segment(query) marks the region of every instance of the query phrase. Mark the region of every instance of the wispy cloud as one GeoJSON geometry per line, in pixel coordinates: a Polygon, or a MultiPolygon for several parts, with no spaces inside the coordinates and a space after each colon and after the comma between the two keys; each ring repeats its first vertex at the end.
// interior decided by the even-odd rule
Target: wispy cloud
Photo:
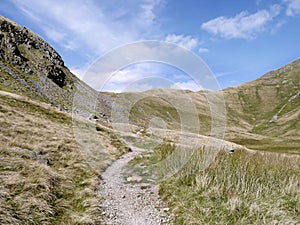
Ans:
{"type": "Polygon", "coordinates": [[[72,67],[71,66],[70,71],[79,78],[82,79],[84,76],[87,70],[87,68],[85,67],[72,67]]]}
{"type": "Polygon", "coordinates": [[[180,46],[188,49],[189,50],[193,50],[197,45],[198,47],[199,42],[197,38],[193,38],[192,36],[179,35],[173,34],[169,34],[165,39],[166,42],[168,42],[176,44],[180,46]]]}
{"type": "MultiPolygon", "coordinates": [[[[167,41],[181,46],[189,50],[197,50],[200,44],[198,38],[183,34],[167,34],[160,29],[160,22],[162,19],[158,13],[164,6],[166,0],[142,0],[120,1],[104,1],[101,3],[95,0],[74,0],[70,1],[48,0],[39,1],[35,0],[12,0],[16,8],[33,23],[35,27],[42,31],[44,36],[69,54],[72,50],[76,56],[85,60],[79,65],[75,64],[69,65],[72,71],[81,78],[85,80],[85,73],[89,63],[93,62],[96,58],[120,46],[137,41],[151,39],[155,39],[167,41]]],[[[113,91],[119,92],[125,89],[132,88],[139,90],[138,86],[143,90],[158,87],[163,84],[156,81],[160,79],[152,79],[151,82],[141,83],[145,78],[153,76],[161,77],[167,81],[171,75],[167,71],[170,69],[157,65],[142,65],[138,64],[121,70],[115,74],[106,82],[104,87],[99,87],[93,82],[88,83],[98,90],[113,91]]],[[[162,87],[171,87],[170,83],[179,85],[186,89],[199,89],[186,79],[165,82],[162,87]]],[[[146,51],[153,51],[153,49],[146,49],[146,51]]],[[[206,51],[203,47],[201,51],[206,51]]],[[[165,54],[161,53],[158,49],[158,53],[165,54]]]]}
{"type": "MultiPolygon", "coordinates": [[[[91,84],[94,89],[101,91],[111,91],[115,92],[132,91],[143,91],[155,88],[164,88],[187,89],[197,91],[203,88],[195,83],[191,77],[180,70],[167,64],[150,62],[143,62],[141,63],[133,64],[126,67],[118,71],[112,72],[107,80],[103,81],[103,78],[99,77],[98,73],[94,74],[90,72],[88,73],[88,77],[81,77],[84,81],[91,84]]],[[[85,71],[77,70],[75,68],[74,72],[80,73],[85,71]]]]}
{"type": "Polygon", "coordinates": [[[159,4],[161,0],[145,0],[131,4],[127,3],[127,7],[132,7],[132,10],[122,10],[122,2],[114,4],[120,4],[120,8],[98,3],[92,0],[86,1],[75,0],[71,1],[63,2],[56,0],[45,0],[41,1],[31,0],[24,1],[20,0],[13,0],[17,8],[25,15],[29,18],[42,30],[48,38],[62,47],[75,48],[87,48],[96,55],[100,55],[111,49],[126,43],[144,39],[144,30],[151,30],[151,27],[155,25],[155,9],[159,4]]]}
{"type": "Polygon", "coordinates": [[[209,52],[209,49],[205,48],[201,48],[203,47],[199,48],[199,53],[205,53],[209,52]]]}
{"type": "Polygon", "coordinates": [[[297,14],[300,14],[300,0],[283,0],[283,2],[287,4],[286,15],[291,16],[293,16],[297,14]]]}
{"type": "Polygon", "coordinates": [[[196,92],[197,91],[203,90],[203,87],[192,80],[187,80],[189,81],[177,82],[170,87],[174,89],[191,90],[196,92]]]}
{"type": "Polygon", "coordinates": [[[232,71],[228,72],[216,72],[215,74],[216,78],[218,78],[231,75],[238,73],[240,71],[232,71]]]}
{"type": "Polygon", "coordinates": [[[154,81],[156,79],[146,79],[154,76],[157,79],[162,76],[162,72],[166,66],[162,64],[152,63],[137,63],[139,64],[134,64],[114,73],[105,83],[103,87],[101,87],[101,91],[108,91],[121,92],[125,90],[128,91],[142,91],[157,87],[157,85],[154,81]]]}
{"type": "Polygon", "coordinates": [[[214,35],[222,37],[228,39],[255,39],[257,34],[265,30],[267,25],[277,16],[278,16],[282,8],[278,5],[273,5],[267,10],[261,10],[253,14],[249,14],[248,12],[244,11],[233,17],[229,17],[221,16],[207,22],[203,23],[201,27],[208,32],[214,35]]]}
{"type": "Polygon", "coordinates": [[[52,27],[44,27],[43,29],[45,33],[46,36],[49,37],[49,38],[57,43],[61,43],[65,39],[66,35],[63,31],[60,31],[52,27]]]}
{"type": "Polygon", "coordinates": [[[139,21],[142,21],[143,25],[150,25],[150,26],[155,23],[156,16],[154,12],[155,7],[160,3],[160,0],[152,0],[145,2],[140,5],[141,11],[139,15],[139,16],[141,20],[139,21]]]}

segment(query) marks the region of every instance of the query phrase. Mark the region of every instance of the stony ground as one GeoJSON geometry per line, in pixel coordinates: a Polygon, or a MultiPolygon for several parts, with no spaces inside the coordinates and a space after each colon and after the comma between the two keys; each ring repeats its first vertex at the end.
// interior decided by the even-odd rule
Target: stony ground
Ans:
{"type": "Polygon", "coordinates": [[[102,175],[104,182],[99,194],[105,199],[101,206],[103,210],[103,215],[104,221],[102,222],[106,224],[123,225],[148,225],[171,224],[170,218],[167,214],[168,209],[159,198],[158,191],[158,186],[153,183],[142,181],[142,178],[134,174],[128,174],[126,167],[129,161],[146,150],[131,146],[132,152],[126,154],[112,164],[102,175]]]}

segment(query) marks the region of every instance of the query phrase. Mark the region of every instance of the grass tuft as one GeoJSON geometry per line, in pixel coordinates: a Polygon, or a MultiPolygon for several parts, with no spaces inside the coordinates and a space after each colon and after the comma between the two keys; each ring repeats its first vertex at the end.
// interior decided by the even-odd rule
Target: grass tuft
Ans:
{"type": "MultiPolygon", "coordinates": [[[[43,103],[33,101],[23,97],[1,92],[0,97],[0,200],[0,224],[100,224],[101,216],[100,203],[102,198],[97,194],[100,183],[99,173],[89,165],[79,148],[73,134],[71,117],[67,113],[62,113],[43,103]]],[[[104,136],[105,128],[101,128],[96,134],[106,142],[108,149],[117,149],[113,154],[118,154],[117,147],[124,151],[127,147],[109,132],[104,136]]],[[[116,157],[110,154],[111,159],[116,157]]]]}
{"type": "Polygon", "coordinates": [[[201,170],[201,161],[205,151],[201,150],[197,150],[188,164],[174,176],[162,182],[160,186],[160,194],[165,201],[169,204],[175,216],[174,223],[177,224],[297,224],[300,220],[300,167],[299,158],[285,157],[275,154],[248,153],[242,150],[235,151],[233,155],[221,151],[214,162],[206,170],[201,170]]]}

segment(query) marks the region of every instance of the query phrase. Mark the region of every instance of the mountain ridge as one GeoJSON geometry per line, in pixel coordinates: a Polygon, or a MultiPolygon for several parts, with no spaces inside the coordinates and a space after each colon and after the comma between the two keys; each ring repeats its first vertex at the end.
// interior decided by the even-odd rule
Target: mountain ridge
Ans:
{"type": "MultiPolygon", "coordinates": [[[[195,106],[197,112],[191,112],[187,109],[181,108],[183,115],[196,114],[200,122],[200,134],[210,135],[212,119],[209,98],[212,94],[208,91],[195,92],[183,90],[159,89],[136,93],[103,93],[97,92],[73,75],[65,65],[60,55],[47,43],[31,31],[3,17],[0,17],[0,77],[1,81],[0,89],[20,94],[49,103],[69,112],[74,108],[74,98],[76,102],[76,113],[88,118],[92,115],[99,119],[112,122],[112,110],[115,101],[119,101],[115,111],[120,111],[123,104],[133,104],[129,115],[129,122],[146,130],[150,127],[158,125],[152,118],[160,118],[168,129],[181,129],[181,120],[177,110],[172,103],[177,102],[184,104],[185,99],[178,100],[179,95],[187,95],[191,100],[191,105],[195,106]]],[[[261,140],[274,141],[283,144],[286,139],[299,140],[300,121],[299,117],[300,105],[299,97],[300,89],[300,58],[278,69],[269,72],[257,79],[234,87],[230,87],[219,91],[224,97],[227,114],[227,127],[225,135],[225,139],[236,142],[240,144],[261,142],[261,140]]],[[[126,118],[120,118],[120,121],[128,121],[126,118]]]]}
{"type": "Polygon", "coordinates": [[[159,89],[136,93],[99,93],[72,74],[54,49],[41,39],[33,36],[25,28],[0,17],[0,158],[0,224],[117,224],[136,223],[137,219],[147,219],[150,214],[157,223],[178,224],[242,224],[246,222],[252,224],[271,223],[290,224],[299,222],[299,194],[300,124],[299,88],[300,60],[240,86],[216,92],[202,91],[196,92],[171,89],[159,89]],[[225,129],[224,138],[216,138],[211,129],[219,125],[225,129]],[[158,195],[167,204],[165,208],[160,208],[157,199],[158,195]],[[166,217],[156,214],[157,209],[171,216],[166,217]],[[253,150],[275,151],[279,154],[262,152],[253,150]],[[136,207],[140,209],[140,213],[136,213],[136,207]]]}

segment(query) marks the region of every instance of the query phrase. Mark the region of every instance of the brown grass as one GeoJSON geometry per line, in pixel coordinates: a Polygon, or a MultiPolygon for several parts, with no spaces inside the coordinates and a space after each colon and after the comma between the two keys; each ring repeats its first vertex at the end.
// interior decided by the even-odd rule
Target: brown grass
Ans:
{"type": "Polygon", "coordinates": [[[204,150],[200,150],[195,152],[190,162],[174,176],[162,182],[160,189],[160,193],[163,198],[169,205],[173,214],[175,215],[174,224],[298,224],[300,220],[300,158],[271,153],[253,153],[243,150],[238,150],[231,154],[223,152],[219,153],[215,161],[209,167],[204,170],[201,169],[201,164],[203,157],[204,150]]]}
{"type": "MultiPolygon", "coordinates": [[[[0,208],[0,224],[99,224],[101,213],[99,207],[101,197],[97,195],[97,190],[100,183],[99,174],[84,159],[73,136],[71,117],[67,114],[59,112],[44,103],[34,102],[25,98],[1,92],[0,97],[0,208]],[[32,157],[33,152],[49,160],[50,165],[40,162],[32,157]],[[20,148],[26,151],[17,150],[20,148]]],[[[108,130],[98,134],[106,133],[106,135],[100,135],[108,144],[112,150],[123,146],[108,130]]],[[[110,155],[111,159],[115,157],[110,155]]]]}

